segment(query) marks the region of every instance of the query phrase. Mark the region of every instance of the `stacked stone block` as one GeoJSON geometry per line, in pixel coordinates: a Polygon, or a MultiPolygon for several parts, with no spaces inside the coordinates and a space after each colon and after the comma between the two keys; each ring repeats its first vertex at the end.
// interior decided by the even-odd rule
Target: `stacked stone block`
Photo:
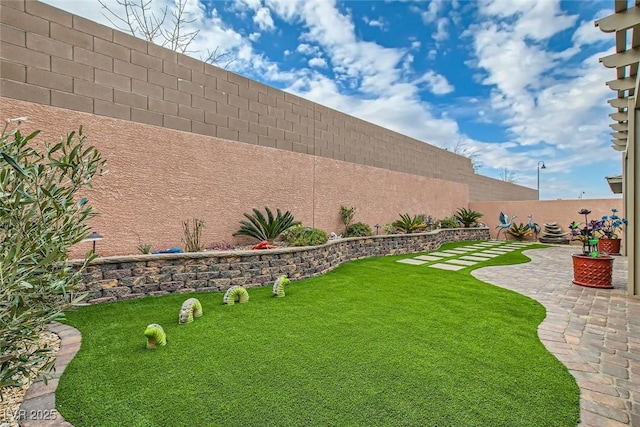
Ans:
{"type": "Polygon", "coordinates": [[[83,271],[80,289],[89,293],[88,302],[97,303],[174,293],[182,293],[212,291],[225,291],[235,285],[250,287],[268,285],[284,274],[292,281],[320,275],[348,261],[370,257],[412,253],[437,249],[445,242],[458,241],[483,240],[489,239],[489,230],[485,228],[439,230],[427,233],[342,239],[315,247],[293,248],[259,251],[239,251],[149,255],[140,255],[96,259],[83,271]]]}

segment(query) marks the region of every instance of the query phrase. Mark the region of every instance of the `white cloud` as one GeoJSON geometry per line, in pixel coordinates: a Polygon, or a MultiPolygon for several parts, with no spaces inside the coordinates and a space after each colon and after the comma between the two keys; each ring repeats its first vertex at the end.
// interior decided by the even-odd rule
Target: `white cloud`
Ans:
{"type": "Polygon", "coordinates": [[[432,38],[437,42],[441,42],[449,38],[449,35],[447,31],[448,23],[449,22],[447,18],[444,17],[437,20],[436,28],[436,32],[432,34],[432,38]]]}
{"type": "Polygon", "coordinates": [[[327,63],[325,59],[320,57],[314,57],[308,61],[309,66],[312,67],[316,67],[325,68],[327,67],[327,63]]]}
{"type": "MultiPolygon", "coordinates": [[[[508,154],[499,150],[483,150],[483,161],[490,166],[502,165],[501,155],[510,155],[512,159],[508,167],[515,170],[521,168],[532,170],[529,158],[533,155],[539,158],[544,154],[541,150],[548,149],[547,157],[563,155],[563,159],[554,162],[570,171],[570,165],[593,163],[601,159],[612,158],[618,155],[609,148],[602,130],[606,128],[606,98],[612,95],[603,83],[609,72],[596,61],[601,52],[577,64],[573,58],[580,50],[577,45],[560,51],[548,50],[546,39],[574,25],[577,17],[565,15],[560,9],[557,1],[531,2],[517,2],[501,0],[492,0],[481,4],[479,10],[485,20],[475,25],[466,33],[473,38],[475,59],[466,65],[484,70],[482,83],[491,87],[490,109],[481,120],[500,118],[519,149],[508,154]]],[[[585,42],[580,27],[573,36],[576,43],[585,42]]]]}
{"type": "Polygon", "coordinates": [[[437,54],[437,50],[433,49],[430,49],[427,55],[428,59],[433,60],[436,58],[437,54]]]}
{"type": "Polygon", "coordinates": [[[265,0],[265,5],[287,22],[290,23],[294,22],[298,17],[305,2],[298,0],[265,0]]]}
{"type": "Polygon", "coordinates": [[[377,27],[384,31],[388,30],[388,25],[386,21],[381,17],[376,19],[372,19],[366,16],[365,16],[361,19],[368,25],[373,27],[377,27]]]}
{"type": "Polygon", "coordinates": [[[317,55],[320,51],[319,47],[310,45],[311,44],[301,43],[296,49],[296,51],[302,54],[307,55],[317,55]]]}
{"type": "Polygon", "coordinates": [[[257,11],[262,5],[262,4],[261,0],[234,0],[233,2],[235,7],[241,10],[245,10],[248,9],[253,11],[257,11]]]}
{"type": "Polygon", "coordinates": [[[269,8],[264,7],[260,7],[256,12],[254,16],[253,21],[257,24],[260,29],[264,31],[271,30],[275,29],[274,22],[271,16],[269,8]]]}
{"type": "Polygon", "coordinates": [[[418,78],[417,83],[425,83],[428,87],[431,92],[436,95],[444,95],[453,92],[454,88],[447,80],[442,74],[438,74],[431,70],[428,70],[419,80],[418,78]]]}
{"type": "Polygon", "coordinates": [[[609,33],[605,33],[594,25],[593,21],[583,21],[574,33],[572,37],[573,44],[580,46],[606,42],[607,43],[612,40],[612,35],[609,33]]]}
{"type": "Polygon", "coordinates": [[[438,0],[431,0],[426,10],[421,11],[421,18],[425,24],[429,24],[435,22],[439,13],[443,9],[444,1],[438,0]]]}
{"type": "Polygon", "coordinates": [[[515,18],[517,22],[513,26],[512,30],[516,36],[533,40],[538,41],[546,39],[557,33],[573,26],[578,16],[568,16],[561,12],[559,0],[529,1],[497,0],[486,0],[479,3],[479,12],[481,16],[496,19],[515,18]]]}
{"type": "Polygon", "coordinates": [[[411,47],[412,49],[419,50],[421,46],[421,42],[417,40],[415,40],[411,42],[411,47]]]}

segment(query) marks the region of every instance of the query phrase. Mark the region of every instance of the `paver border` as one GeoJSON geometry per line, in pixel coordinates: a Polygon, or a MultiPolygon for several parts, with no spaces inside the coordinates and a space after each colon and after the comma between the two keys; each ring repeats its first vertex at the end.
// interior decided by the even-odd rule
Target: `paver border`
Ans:
{"type": "Polygon", "coordinates": [[[80,349],[82,337],[80,331],[73,327],[59,322],[53,322],[46,327],[51,332],[59,336],[61,340],[59,349],[56,355],[54,371],[46,385],[42,380],[32,383],[28,389],[23,402],[20,406],[21,419],[17,420],[21,427],[74,427],[56,410],[55,399],[55,392],[57,388],[59,379],[70,362],[80,349]]]}
{"type": "Polygon", "coordinates": [[[640,357],[634,350],[640,348],[640,322],[634,320],[640,312],[640,299],[630,297],[626,294],[628,258],[619,256],[614,266],[614,289],[601,290],[579,286],[571,283],[572,271],[570,255],[576,248],[553,246],[548,248],[529,249],[522,252],[532,261],[528,263],[503,266],[488,266],[475,269],[470,273],[477,279],[521,294],[537,301],[545,307],[546,315],[538,327],[538,337],[547,350],[565,365],[580,389],[580,427],[609,427],[640,426],[640,375],[635,367],[640,357]]]}

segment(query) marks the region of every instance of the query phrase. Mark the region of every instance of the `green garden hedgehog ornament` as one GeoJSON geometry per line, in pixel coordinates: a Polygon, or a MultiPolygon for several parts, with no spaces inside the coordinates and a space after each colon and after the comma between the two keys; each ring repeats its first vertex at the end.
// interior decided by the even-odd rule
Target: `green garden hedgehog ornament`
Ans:
{"type": "Polygon", "coordinates": [[[194,317],[198,317],[202,316],[202,308],[201,304],[198,299],[194,298],[189,298],[183,302],[179,315],[179,323],[181,324],[190,323],[194,321],[194,317]]]}
{"type": "Polygon", "coordinates": [[[227,290],[224,296],[223,301],[224,304],[233,305],[237,299],[239,303],[246,303],[249,299],[249,295],[246,289],[241,286],[235,285],[237,286],[233,286],[227,290]]]}
{"type": "Polygon", "coordinates": [[[284,286],[290,284],[290,280],[288,279],[286,275],[281,275],[275,282],[273,286],[273,295],[279,298],[284,297],[285,295],[284,286]]]}
{"type": "Polygon", "coordinates": [[[157,324],[149,324],[144,333],[147,339],[147,349],[155,349],[159,346],[163,346],[167,344],[166,335],[161,325],[157,324]]]}

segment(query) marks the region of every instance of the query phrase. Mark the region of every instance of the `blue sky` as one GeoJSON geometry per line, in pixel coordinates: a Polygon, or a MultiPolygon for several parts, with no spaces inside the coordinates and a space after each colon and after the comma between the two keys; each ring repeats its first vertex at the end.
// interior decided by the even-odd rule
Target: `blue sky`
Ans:
{"type": "MultiPolygon", "coordinates": [[[[321,0],[237,0],[233,1],[187,0],[191,27],[201,31],[191,47],[191,56],[203,57],[205,50],[218,47],[235,59],[227,69],[442,148],[462,147],[482,163],[478,173],[499,179],[506,169],[514,174],[518,184],[536,188],[538,162],[543,160],[548,168],[540,171],[541,199],[564,199],[589,198],[613,198],[604,177],[621,173],[621,154],[610,147],[609,113],[614,112],[605,101],[616,96],[604,83],[615,78],[615,71],[602,67],[597,58],[613,52],[614,37],[595,28],[593,20],[611,14],[613,1],[499,0],[477,1],[343,1],[321,0]]],[[[88,18],[109,25],[97,0],[44,0],[53,5],[88,18]]],[[[153,8],[160,8],[172,0],[153,0],[153,8]]],[[[115,10],[117,0],[103,0],[115,10]]]]}

